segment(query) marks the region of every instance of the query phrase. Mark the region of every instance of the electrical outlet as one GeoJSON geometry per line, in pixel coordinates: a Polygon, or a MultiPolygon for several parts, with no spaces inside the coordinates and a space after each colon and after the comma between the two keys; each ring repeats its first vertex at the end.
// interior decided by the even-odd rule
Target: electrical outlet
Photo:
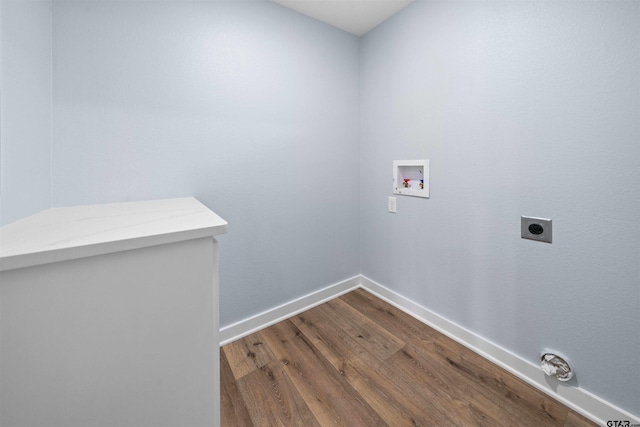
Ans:
{"type": "Polygon", "coordinates": [[[552,220],[550,219],[531,217],[521,216],[521,238],[550,243],[552,243],[552,220]]]}
{"type": "Polygon", "coordinates": [[[397,208],[396,197],[388,197],[388,212],[392,213],[396,213],[397,212],[397,208]]]}

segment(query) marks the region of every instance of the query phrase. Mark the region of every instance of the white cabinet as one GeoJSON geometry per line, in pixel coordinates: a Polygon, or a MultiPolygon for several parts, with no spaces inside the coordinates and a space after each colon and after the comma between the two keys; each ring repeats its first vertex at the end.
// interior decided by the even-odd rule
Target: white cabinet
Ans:
{"type": "Polygon", "coordinates": [[[219,425],[218,258],[215,235],[225,233],[227,223],[193,198],[177,199],[52,209],[0,228],[0,426],[87,426],[162,426],[207,427],[219,425]]]}

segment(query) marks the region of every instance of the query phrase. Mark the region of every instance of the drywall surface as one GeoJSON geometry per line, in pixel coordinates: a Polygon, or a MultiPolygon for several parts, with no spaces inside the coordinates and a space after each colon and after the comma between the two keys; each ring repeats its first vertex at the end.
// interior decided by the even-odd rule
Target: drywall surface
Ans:
{"type": "Polygon", "coordinates": [[[640,3],[636,1],[605,2],[503,1],[417,1],[363,37],[361,45],[361,223],[362,273],[421,305],[536,364],[543,347],[563,352],[574,364],[576,375],[567,385],[581,387],[634,414],[640,414],[640,333],[640,109],[640,3]],[[431,197],[426,199],[397,196],[397,214],[386,213],[387,197],[392,195],[391,170],[393,159],[431,159],[431,197]],[[520,215],[553,219],[553,244],[520,239],[520,215]]]}
{"type": "Polygon", "coordinates": [[[93,2],[59,1],[54,2],[54,115],[53,186],[55,206],[194,196],[229,222],[228,235],[220,237],[220,292],[221,326],[225,326],[359,273],[358,228],[359,181],[358,68],[358,38],[267,1],[161,1],[93,2]]]}
{"type": "Polygon", "coordinates": [[[51,84],[52,52],[52,30],[51,13],[52,5],[50,0],[3,0],[0,4],[0,103],[0,225],[9,223],[40,211],[51,206],[50,188],[51,170],[50,164],[52,91],[51,84]]]}

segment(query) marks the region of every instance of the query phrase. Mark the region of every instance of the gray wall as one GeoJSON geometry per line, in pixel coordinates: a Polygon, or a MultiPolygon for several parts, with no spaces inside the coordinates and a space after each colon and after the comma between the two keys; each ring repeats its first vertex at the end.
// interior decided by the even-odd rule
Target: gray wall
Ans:
{"type": "Polygon", "coordinates": [[[361,40],[361,241],[363,274],[460,325],[537,364],[540,350],[546,346],[564,353],[573,361],[578,374],[574,383],[631,412],[640,414],[640,367],[637,360],[640,353],[640,166],[640,10],[638,1],[601,2],[417,1],[361,40]],[[393,159],[431,159],[431,198],[397,197],[398,214],[386,213],[387,197],[391,195],[391,168],[393,159]],[[520,214],[553,219],[553,245],[520,239],[520,214]]]}
{"type": "Polygon", "coordinates": [[[50,154],[51,138],[51,110],[52,24],[51,11],[52,5],[50,0],[1,0],[0,5],[0,199],[0,224],[6,224],[51,207],[51,158],[50,154]]]}
{"type": "Polygon", "coordinates": [[[53,70],[51,74],[51,3],[2,0],[2,223],[10,222],[46,207],[194,195],[230,222],[229,235],[220,237],[222,322],[225,326],[360,272],[452,321],[534,362],[541,348],[549,347],[568,354],[578,371],[575,383],[634,413],[639,413],[640,295],[640,167],[639,2],[534,2],[417,1],[361,40],[266,1],[166,2],[53,2],[53,70]],[[431,199],[398,197],[398,214],[386,213],[386,199],[391,193],[391,161],[418,158],[431,158],[431,199]],[[554,219],[554,243],[550,245],[519,239],[519,216],[525,214],[554,219]]]}
{"type": "Polygon", "coordinates": [[[230,222],[228,235],[220,237],[221,269],[221,326],[225,326],[359,273],[358,222],[359,187],[358,68],[358,38],[267,1],[161,2],[137,1],[119,2],[54,1],[54,65],[53,74],[54,118],[53,185],[55,206],[176,197],[193,195],[230,222]]]}

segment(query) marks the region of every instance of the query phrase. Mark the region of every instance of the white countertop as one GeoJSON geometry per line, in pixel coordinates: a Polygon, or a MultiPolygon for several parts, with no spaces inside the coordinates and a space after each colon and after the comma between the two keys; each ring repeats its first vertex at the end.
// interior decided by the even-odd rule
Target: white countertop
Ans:
{"type": "Polygon", "coordinates": [[[80,258],[97,255],[222,234],[226,233],[227,222],[221,218],[193,197],[185,198],[56,208],[52,208],[0,228],[0,271],[80,258]]]}

